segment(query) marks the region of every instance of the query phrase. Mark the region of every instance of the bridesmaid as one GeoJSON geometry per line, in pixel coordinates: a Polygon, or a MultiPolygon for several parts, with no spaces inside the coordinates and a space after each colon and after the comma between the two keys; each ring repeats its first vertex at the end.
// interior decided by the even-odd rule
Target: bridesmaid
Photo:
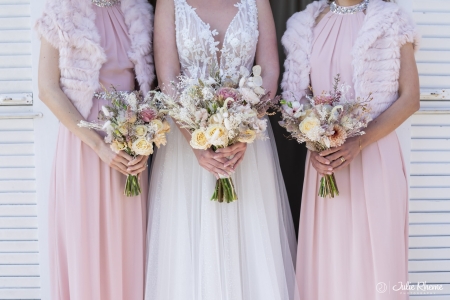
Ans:
{"type": "Polygon", "coordinates": [[[52,174],[49,204],[49,226],[51,291],[53,300],[115,300],[144,299],[144,266],[145,256],[147,181],[147,157],[132,158],[125,153],[115,154],[104,141],[101,133],[79,128],[76,124],[81,120],[96,121],[98,112],[107,101],[94,98],[94,92],[113,86],[118,90],[129,91],[139,87],[144,93],[149,90],[154,78],[151,51],[152,7],[145,0],[48,0],[43,16],[37,22],[36,29],[42,40],[39,67],[39,96],[60,121],[56,152],[52,174]],[[127,198],[122,194],[127,174],[140,174],[143,193],[139,197],[127,198]]]}
{"type": "Polygon", "coordinates": [[[363,136],[349,139],[344,145],[321,153],[308,153],[299,234],[297,269],[297,279],[302,300],[344,300],[407,299],[409,296],[384,288],[408,281],[408,185],[404,161],[395,129],[419,109],[419,81],[414,55],[418,40],[415,26],[406,14],[396,4],[377,0],[340,0],[332,3],[322,0],[309,5],[305,11],[295,14],[288,22],[288,28],[282,40],[288,54],[283,82],[284,97],[289,100],[302,99],[310,84],[315,93],[332,90],[333,79],[338,72],[345,84],[351,85],[351,96],[365,98],[372,92],[371,112],[373,119],[363,136]],[[341,195],[333,199],[322,199],[317,196],[319,183],[322,174],[331,174],[335,174],[341,195]]]}

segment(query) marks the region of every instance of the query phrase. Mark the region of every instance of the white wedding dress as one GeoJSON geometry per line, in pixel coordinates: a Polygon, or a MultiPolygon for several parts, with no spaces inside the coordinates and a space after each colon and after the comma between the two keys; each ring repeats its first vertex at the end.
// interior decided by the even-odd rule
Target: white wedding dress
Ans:
{"type": "MultiPolygon", "coordinates": [[[[152,169],[149,198],[148,254],[145,300],[286,300],[293,299],[296,288],[294,267],[296,254],[296,241],[291,214],[270,124],[268,129],[270,140],[256,142],[248,145],[244,159],[233,177],[239,200],[230,204],[210,201],[215,185],[216,178],[200,166],[190,146],[174,124],[168,138],[168,144],[157,151],[152,169]]],[[[202,78],[209,77],[211,65],[217,65],[217,43],[214,37],[217,33],[201,20],[193,8],[184,0],[175,0],[176,40],[183,74],[202,78]]],[[[237,81],[241,65],[249,69],[253,66],[258,38],[258,14],[255,0],[243,0],[237,4],[238,12],[226,31],[220,60],[221,76],[237,81]]]]}

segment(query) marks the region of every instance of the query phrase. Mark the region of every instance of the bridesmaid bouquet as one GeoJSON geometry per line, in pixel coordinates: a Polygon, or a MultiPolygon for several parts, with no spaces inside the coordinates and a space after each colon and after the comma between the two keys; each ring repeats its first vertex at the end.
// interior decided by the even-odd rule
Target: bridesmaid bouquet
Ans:
{"type": "MultiPolygon", "coordinates": [[[[282,105],[281,111],[282,115],[282,120],[279,124],[283,127],[291,134],[291,137],[301,143],[305,142],[308,149],[314,152],[321,152],[325,150],[343,145],[348,138],[365,134],[363,130],[371,120],[369,103],[372,99],[370,94],[367,99],[346,99],[346,95],[350,87],[340,84],[340,75],[338,74],[334,80],[333,91],[314,96],[308,95],[309,104],[302,104],[298,101],[289,102],[284,100],[280,101],[282,105]]],[[[338,188],[334,174],[322,176],[318,195],[323,198],[333,198],[339,194],[338,188]]]]}
{"type": "MultiPolygon", "coordinates": [[[[154,152],[153,143],[159,148],[162,145],[166,145],[166,133],[170,132],[170,127],[165,118],[165,114],[160,111],[160,104],[151,92],[144,97],[137,91],[129,92],[114,91],[108,92],[96,93],[95,97],[109,100],[111,104],[107,106],[103,106],[99,114],[100,123],[81,121],[78,126],[102,131],[106,132],[105,142],[109,144],[112,150],[117,153],[124,151],[131,156],[135,157],[139,155],[148,156],[154,152]]],[[[141,194],[141,188],[137,176],[133,175],[128,175],[124,191],[124,195],[131,197],[141,194]]]]}
{"type": "MultiPolygon", "coordinates": [[[[190,131],[192,135],[190,145],[195,149],[205,150],[211,148],[215,151],[220,148],[224,148],[232,145],[237,142],[251,143],[257,138],[262,139],[266,138],[265,132],[267,127],[267,119],[260,119],[267,114],[267,110],[275,107],[279,99],[270,99],[270,95],[262,87],[261,66],[254,66],[252,75],[246,68],[242,67],[240,71],[241,75],[239,85],[235,86],[232,82],[221,82],[219,72],[205,80],[194,79],[183,76],[179,76],[179,82],[174,86],[175,96],[171,97],[163,93],[158,94],[169,115],[182,127],[190,131]]],[[[222,176],[217,181],[211,200],[214,201],[231,203],[238,199],[232,179],[228,176],[222,176]]]]}

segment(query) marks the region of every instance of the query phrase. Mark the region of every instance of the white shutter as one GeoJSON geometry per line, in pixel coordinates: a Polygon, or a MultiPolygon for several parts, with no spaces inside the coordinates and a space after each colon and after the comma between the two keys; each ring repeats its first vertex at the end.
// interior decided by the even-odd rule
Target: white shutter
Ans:
{"type": "MultiPolygon", "coordinates": [[[[32,106],[4,106],[0,104],[0,299],[40,299],[39,257],[35,177],[34,136],[34,123],[32,118],[32,106]]],[[[30,0],[0,0],[0,94],[3,98],[32,92],[31,33],[30,0]]]]}
{"type": "Polygon", "coordinates": [[[409,279],[412,283],[423,282],[430,284],[442,284],[444,289],[428,295],[413,295],[410,299],[421,300],[450,299],[450,0],[413,0],[413,14],[423,37],[421,47],[416,56],[419,72],[422,92],[421,111],[412,117],[411,134],[412,138],[411,149],[410,205],[409,272],[409,279]]]}

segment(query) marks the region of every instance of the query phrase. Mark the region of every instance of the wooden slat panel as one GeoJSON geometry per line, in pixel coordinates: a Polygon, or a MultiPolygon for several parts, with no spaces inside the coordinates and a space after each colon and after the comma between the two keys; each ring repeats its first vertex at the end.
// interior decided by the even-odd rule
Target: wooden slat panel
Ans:
{"type": "Polygon", "coordinates": [[[10,55],[8,56],[15,55],[22,55],[31,54],[31,43],[0,43],[0,55],[10,55]]]}
{"type": "Polygon", "coordinates": [[[410,201],[410,211],[413,212],[450,212],[450,201],[448,200],[429,200],[423,201],[417,200],[414,200],[410,201]]]}
{"type": "Polygon", "coordinates": [[[35,179],[35,169],[33,168],[0,168],[0,180],[5,179],[11,180],[14,179],[35,179]]]}
{"type": "Polygon", "coordinates": [[[412,139],[411,142],[411,149],[414,150],[443,150],[448,151],[449,148],[450,150],[450,139],[412,139]]]}
{"type": "Polygon", "coordinates": [[[22,81],[0,81],[0,93],[26,93],[32,91],[32,84],[31,80],[24,80],[22,81]]]}
{"type": "MultiPolygon", "coordinates": [[[[0,193],[0,204],[36,204],[36,195],[33,193],[0,193]]],[[[0,210],[0,215],[2,215],[1,212],[0,210]]]]}
{"type": "Polygon", "coordinates": [[[414,19],[417,24],[431,24],[450,25],[449,13],[440,13],[420,12],[414,12],[413,15],[414,19]]]}
{"type": "Polygon", "coordinates": [[[450,77],[448,76],[419,76],[420,84],[421,88],[434,88],[438,89],[445,88],[445,89],[450,88],[450,77]]]}
{"type": "Polygon", "coordinates": [[[37,265],[0,265],[0,275],[1,277],[8,276],[38,276],[40,275],[39,270],[39,266],[37,265]]]}
{"type": "Polygon", "coordinates": [[[19,241],[33,241],[38,239],[38,234],[37,229],[0,229],[0,240],[19,241]]]}
{"type": "MultiPolygon", "coordinates": [[[[433,284],[432,282],[426,282],[428,288],[431,289],[435,289],[426,291],[424,285],[424,281],[420,281],[422,286],[417,292],[417,288],[416,286],[416,291],[409,291],[410,299],[411,300],[425,299],[430,300],[428,299],[434,300],[449,299],[450,297],[450,284],[442,283],[438,283],[434,285],[433,284]]],[[[414,285],[417,286],[417,283],[414,283],[410,281],[410,286],[414,285]]]]}
{"type": "Polygon", "coordinates": [[[2,5],[0,11],[0,17],[29,17],[30,15],[30,5],[28,4],[24,4],[20,5],[2,5]]]}
{"type": "Polygon", "coordinates": [[[425,0],[427,1],[421,0],[414,0],[413,3],[413,9],[415,12],[419,11],[423,11],[425,12],[427,11],[432,12],[450,12],[450,1],[446,0],[425,0]]]}
{"type": "Polygon", "coordinates": [[[437,248],[435,249],[410,249],[409,252],[409,259],[412,260],[422,260],[426,259],[439,260],[445,260],[450,259],[450,248],[437,248]]]}
{"type": "Polygon", "coordinates": [[[36,184],[35,180],[0,180],[0,192],[9,192],[13,193],[14,192],[31,192],[36,190],[36,184]]]}
{"type": "Polygon", "coordinates": [[[2,216],[4,217],[0,217],[0,228],[6,229],[7,228],[13,228],[17,229],[24,228],[37,228],[38,224],[37,217],[6,217],[2,216]]]}
{"type": "MultiPolygon", "coordinates": [[[[2,55],[4,56],[0,56],[0,68],[10,68],[31,67],[31,55],[2,55]]],[[[2,85],[5,83],[3,81],[2,85]]]]}
{"type": "MultiPolygon", "coordinates": [[[[412,138],[422,138],[426,139],[437,138],[441,139],[442,138],[450,138],[450,126],[446,125],[442,125],[438,126],[411,126],[411,134],[412,138]]],[[[449,71],[450,73],[450,68],[449,71]]],[[[450,82],[450,77],[449,80],[450,82]]]]}
{"type": "Polygon", "coordinates": [[[0,131],[0,141],[3,143],[32,143],[34,140],[34,132],[32,131],[0,131]]]}
{"type": "MultiPolygon", "coordinates": [[[[31,119],[0,119],[0,130],[23,130],[27,131],[32,130],[34,129],[33,120],[31,119]]],[[[30,69],[24,69],[27,70],[32,70],[30,69]]],[[[3,71],[1,70],[0,70],[1,73],[3,71]]]]}
{"type": "Polygon", "coordinates": [[[408,264],[410,273],[411,272],[424,271],[424,272],[429,271],[427,272],[444,271],[450,271],[450,260],[434,260],[430,261],[410,261],[408,264]]]}
{"type": "Polygon", "coordinates": [[[418,70],[420,75],[449,75],[450,71],[450,63],[445,64],[441,63],[442,64],[434,63],[419,63],[418,65],[417,63],[418,70]]]}
{"type": "Polygon", "coordinates": [[[19,144],[0,144],[0,156],[3,155],[12,155],[10,154],[19,155],[33,155],[34,153],[34,144],[32,143],[21,143],[19,144]]]}
{"type": "Polygon", "coordinates": [[[450,176],[411,176],[410,179],[410,186],[413,187],[425,187],[429,188],[434,187],[440,187],[445,188],[450,187],[450,176]]]}
{"type": "Polygon", "coordinates": [[[447,51],[425,51],[423,50],[416,53],[416,61],[422,63],[429,62],[450,63],[450,53],[447,51]]]}
{"type": "Polygon", "coordinates": [[[448,25],[419,25],[418,27],[420,31],[421,34],[426,37],[448,38],[450,37],[450,26],[448,25]]]}
{"type": "Polygon", "coordinates": [[[19,252],[23,253],[30,252],[38,252],[39,250],[39,246],[37,241],[0,241],[0,252],[19,252]]]}
{"type": "Polygon", "coordinates": [[[450,236],[450,224],[424,224],[416,225],[414,224],[409,226],[409,232],[410,236],[442,236],[447,235],[445,236],[450,236]]]}
{"type": "Polygon", "coordinates": [[[0,216],[15,216],[19,217],[19,216],[23,217],[28,216],[33,216],[31,217],[37,216],[37,210],[36,205],[0,205],[0,216]]]}
{"type": "Polygon", "coordinates": [[[450,151],[411,151],[411,163],[420,162],[450,162],[450,151]]]}
{"type": "Polygon", "coordinates": [[[432,272],[428,273],[410,273],[409,276],[409,280],[412,282],[420,282],[441,283],[446,283],[450,282],[450,272],[432,272]]]}
{"type": "Polygon", "coordinates": [[[450,212],[448,213],[410,213],[409,218],[409,222],[410,224],[419,223],[423,224],[432,223],[449,223],[450,225],[450,212]]]}
{"type": "Polygon", "coordinates": [[[450,163],[415,163],[411,164],[411,175],[443,175],[450,175],[450,163]]]}
{"type": "Polygon", "coordinates": [[[35,163],[34,160],[34,156],[0,156],[0,167],[34,167],[35,163]]]}
{"type": "MultiPolygon", "coordinates": [[[[441,199],[442,200],[449,199],[450,197],[450,188],[438,188],[434,187],[436,188],[411,188],[410,191],[410,199],[418,199],[437,200],[441,199]]],[[[450,223],[450,219],[449,217],[449,221],[450,223]]]]}
{"type": "Polygon", "coordinates": [[[29,30],[0,30],[0,41],[5,42],[11,43],[24,42],[29,42],[31,39],[31,31],[29,30]]]}
{"type": "Polygon", "coordinates": [[[6,300],[9,299],[20,299],[24,300],[31,299],[40,299],[40,289],[38,288],[19,288],[17,289],[0,289],[0,299],[6,300]]]}
{"type": "Polygon", "coordinates": [[[40,278],[38,277],[5,277],[0,280],[0,288],[39,288],[40,286],[40,278]]]}
{"type": "Polygon", "coordinates": [[[423,38],[421,42],[421,46],[419,52],[424,51],[429,51],[450,50],[450,38],[423,38]]]}
{"type": "Polygon", "coordinates": [[[0,81],[3,80],[31,80],[32,78],[32,73],[31,68],[4,68],[0,69],[0,81]]]}
{"type": "Polygon", "coordinates": [[[39,254],[37,253],[0,253],[0,264],[6,265],[25,264],[38,264],[39,262],[39,254]]]}
{"type": "MultiPolygon", "coordinates": [[[[426,115],[416,114],[412,116],[411,121],[413,126],[422,125],[427,125],[431,126],[436,125],[450,125],[450,120],[449,116],[444,114],[440,115],[439,114],[435,115],[426,115]]],[[[447,71],[450,70],[449,68],[447,71]]],[[[450,64],[449,67],[450,69],[450,64]]]]}
{"type": "Polygon", "coordinates": [[[11,18],[5,17],[7,18],[0,18],[0,30],[27,29],[28,31],[30,27],[31,29],[31,18],[27,17],[21,17],[11,18]]]}
{"type": "MultiPolygon", "coordinates": [[[[443,248],[445,247],[450,248],[450,236],[434,236],[432,237],[410,237],[409,240],[409,247],[412,248],[443,248]]],[[[445,271],[450,271],[450,260],[449,263],[449,268],[445,271]]]]}

